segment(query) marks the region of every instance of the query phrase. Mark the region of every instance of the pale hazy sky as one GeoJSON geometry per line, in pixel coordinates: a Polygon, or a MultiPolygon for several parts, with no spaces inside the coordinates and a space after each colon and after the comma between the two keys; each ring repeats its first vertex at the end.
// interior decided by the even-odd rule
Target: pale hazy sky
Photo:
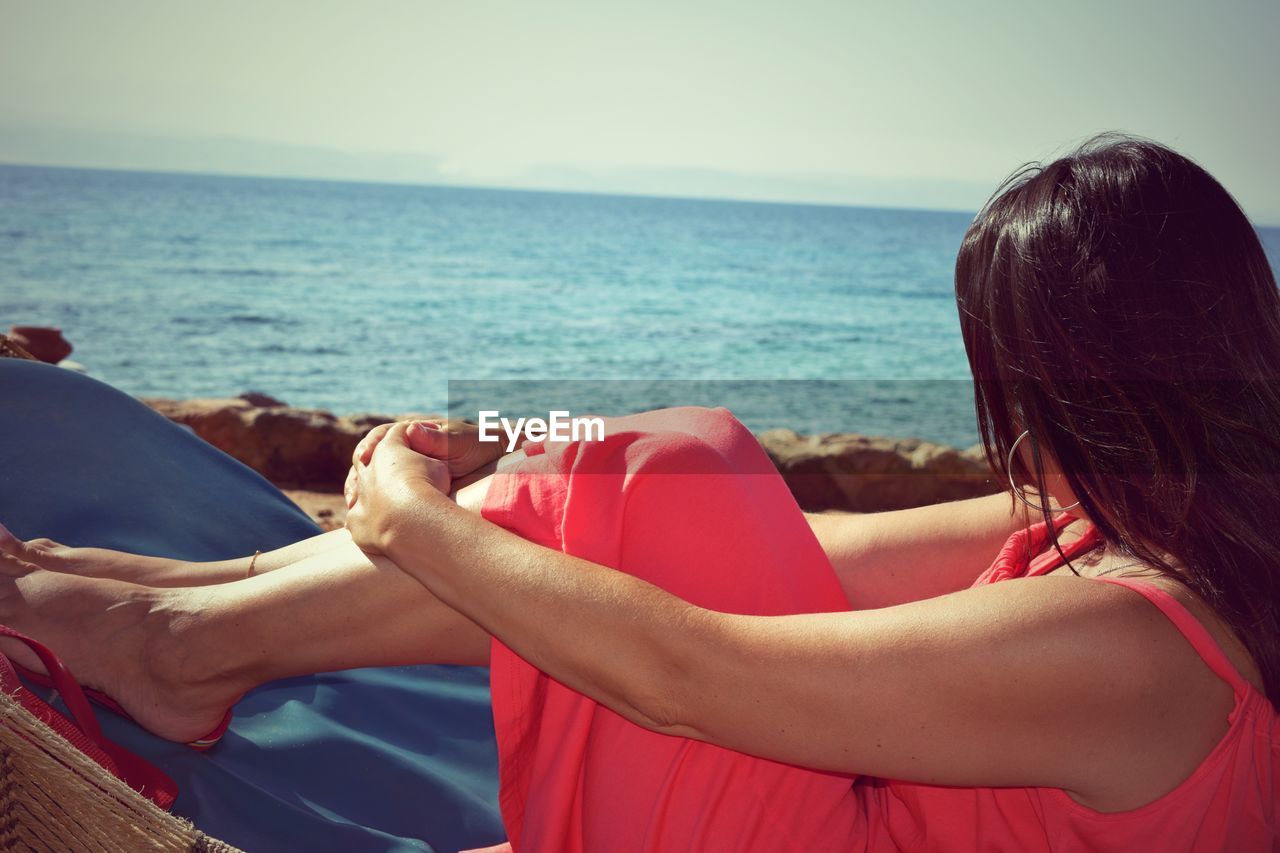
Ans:
{"type": "Polygon", "coordinates": [[[460,181],[492,184],[683,192],[972,208],[1017,164],[1051,154],[1100,130],[1117,129],[1154,137],[1198,159],[1233,191],[1258,222],[1280,222],[1280,3],[1275,0],[991,2],[755,2],[408,0],[365,2],[0,1],[0,161],[172,167],[460,181]]]}

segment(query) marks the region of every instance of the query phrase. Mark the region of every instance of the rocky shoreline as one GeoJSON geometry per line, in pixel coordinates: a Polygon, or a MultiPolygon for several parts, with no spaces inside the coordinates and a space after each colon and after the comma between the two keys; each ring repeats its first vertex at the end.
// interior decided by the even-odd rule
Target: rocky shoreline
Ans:
{"type": "MultiPolygon", "coordinates": [[[[906,508],[994,493],[999,490],[978,448],[962,450],[917,439],[897,439],[845,433],[802,435],[789,430],[770,430],[757,437],[804,510],[866,512],[906,508]]],[[[346,511],[340,494],[355,444],[370,428],[384,422],[427,416],[413,412],[396,416],[373,414],[337,416],[325,411],[295,408],[263,394],[245,394],[238,398],[177,400],[153,398],[143,401],[157,412],[191,429],[198,436],[252,468],[281,488],[325,529],[341,526],[346,511]]]]}
{"type": "MultiPolygon", "coordinates": [[[[758,439],[803,509],[811,511],[873,512],[906,508],[990,494],[999,490],[979,448],[959,449],[918,439],[898,439],[847,433],[804,435],[781,428],[758,434],[758,439]]],[[[326,530],[341,526],[346,513],[341,491],[355,445],[373,426],[391,421],[431,416],[419,413],[335,415],[326,411],[292,407],[265,394],[250,392],[235,398],[172,399],[152,398],[143,401],[166,418],[190,428],[196,435],[249,466],[279,487],[326,530]]],[[[74,350],[57,328],[21,326],[0,337],[0,356],[27,358],[69,365],[64,359],[74,350]]]]}

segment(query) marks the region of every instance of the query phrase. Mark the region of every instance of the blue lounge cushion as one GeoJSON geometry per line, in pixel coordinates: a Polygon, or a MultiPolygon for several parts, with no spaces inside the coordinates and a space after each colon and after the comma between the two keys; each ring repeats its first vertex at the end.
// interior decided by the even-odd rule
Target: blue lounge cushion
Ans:
{"type": "MultiPolygon", "coordinates": [[[[247,850],[451,850],[497,843],[504,837],[497,805],[497,761],[485,668],[418,666],[357,670],[288,679],[264,685],[248,694],[236,707],[231,729],[219,745],[205,755],[154,737],[128,721],[99,709],[106,735],[160,765],[182,789],[173,811],[192,820],[201,830],[247,850]]],[[[123,393],[90,377],[36,362],[0,358],[0,520],[21,538],[46,536],[70,545],[90,545],[199,561],[231,558],[278,547],[319,533],[310,520],[264,478],[123,393]]]]}

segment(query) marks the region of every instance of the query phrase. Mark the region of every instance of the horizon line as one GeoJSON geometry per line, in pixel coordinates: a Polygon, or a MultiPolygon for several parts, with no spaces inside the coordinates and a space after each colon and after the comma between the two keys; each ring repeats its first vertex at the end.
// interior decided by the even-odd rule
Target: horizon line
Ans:
{"type": "Polygon", "coordinates": [[[266,180],[437,189],[469,189],[501,192],[564,195],[576,195],[665,200],[873,210],[906,211],[924,213],[976,215],[977,209],[973,208],[902,205],[886,205],[846,202],[668,193],[643,193],[630,191],[600,190],[576,188],[532,187],[466,182],[454,183],[309,175],[287,175],[259,172],[149,168],[129,168],[46,162],[19,162],[0,159],[0,168],[54,169],[131,174],[177,175],[195,177],[219,177],[253,180],[266,180]]]}
{"type": "MultiPolygon", "coordinates": [[[[552,195],[589,196],[739,204],[772,205],[863,210],[906,211],[911,212],[976,216],[981,208],[919,206],[903,204],[889,205],[846,202],[668,193],[653,193],[575,188],[535,187],[466,182],[452,183],[310,175],[284,175],[260,172],[222,171],[195,171],[187,169],[137,168],[42,162],[19,162],[0,160],[0,168],[54,169],[125,174],[175,175],[253,180],[265,180],[434,189],[469,189],[485,191],[552,195]]],[[[1255,229],[1280,230],[1280,217],[1273,221],[1250,221],[1255,229]]]]}

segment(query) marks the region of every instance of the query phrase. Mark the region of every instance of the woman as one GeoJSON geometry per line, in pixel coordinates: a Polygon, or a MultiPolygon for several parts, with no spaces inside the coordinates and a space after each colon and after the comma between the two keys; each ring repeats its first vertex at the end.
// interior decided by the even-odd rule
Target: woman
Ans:
{"type": "Polygon", "coordinates": [[[973,222],[957,261],[957,295],[989,462],[1044,519],[1028,528],[1005,496],[890,515],[804,522],[748,433],[723,411],[681,410],[617,419],[603,442],[534,446],[447,501],[451,478],[471,468],[478,445],[425,426],[379,428],[358,448],[349,482],[349,534],[330,534],[254,559],[201,567],[7,540],[0,620],[53,646],[82,679],[111,693],[146,727],[179,741],[200,737],[249,686],[287,674],[393,662],[491,662],[506,824],[513,845],[535,849],[681,848],[1056,849],[1269,849],[1277,843],[1280,663],[1273,498],[1280,402],[1272,381],[1280,354],[1280,296],[1254,231],[1227,193],[1197,165],[1153,143],[1109,138],[1011,182],[973,222]]]}

